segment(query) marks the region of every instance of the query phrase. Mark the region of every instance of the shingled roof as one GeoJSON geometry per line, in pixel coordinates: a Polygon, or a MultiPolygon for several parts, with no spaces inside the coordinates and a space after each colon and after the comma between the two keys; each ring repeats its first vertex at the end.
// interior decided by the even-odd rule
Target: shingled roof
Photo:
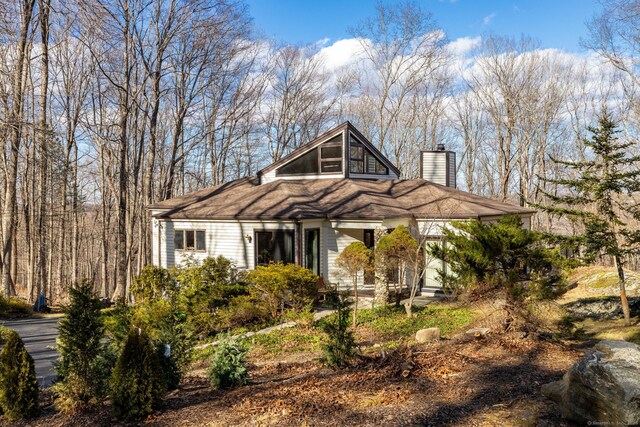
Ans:
{"type": "Polygon", "coordinates": [[[533,214],[534,210],[497,201],[420,179],[406,180],[323,179],[307,180],[278,180],[261,186],[257,178],[245,178],[171,199],[153,205],[148,208],[159,211],[153,215],[157,218],[190,219],[282,220],[319,218],[326,219],[380,219],[404,217],[420,219],[425,218],[460,219],[488,217],[509,214],[533,214]]]}

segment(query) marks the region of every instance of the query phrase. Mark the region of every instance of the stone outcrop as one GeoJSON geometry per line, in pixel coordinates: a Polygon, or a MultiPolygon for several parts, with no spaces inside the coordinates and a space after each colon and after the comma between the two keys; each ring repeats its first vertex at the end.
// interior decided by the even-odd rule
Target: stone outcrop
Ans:
{"type": "Polygon", "coordinates": [[[640,346],[626,341],[602,341],[585,354],[564,376],[562,380],[544,385],[541,393],[557,403],[564,417],[583,424],[598,425],[640,425],[640,346]]]}
{"type": "Polygon", "coordinates": [[[426,343],[440,340],[441,332],[439,328],[428,328],[417,331],[416,336],[416,342],[421,343],[426,343]]]}

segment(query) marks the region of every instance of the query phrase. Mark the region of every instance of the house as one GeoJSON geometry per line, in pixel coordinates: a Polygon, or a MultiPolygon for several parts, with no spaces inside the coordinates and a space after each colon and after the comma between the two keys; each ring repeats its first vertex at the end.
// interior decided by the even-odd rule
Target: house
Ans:
{"type": "MultiPolygon", "coordinates": [[[[197,259],[221,255],[233,260],[239,269],[250,269],[275,261],[294,262],[310,269],[330,283],[347,288],[350,282],[335,266],[334,260],[350,242],[361,241],[373,249],[377,230],[391,229],[403,223],[424,241],[441,242],[441,229],[454,220],[479,219],[485,221],[494,220],[506,214],[519,214],[525,226],[529,228],[534,211],[482,197],[456,189],[455,154],[439,146],[437,151],[421,152],[421,179],[400,179],[401,172],[350,123],[346,122],[294,151],[285,157],[258,172],[256,176],[241,179],[157,203],[149,207],[153,220],[153,264],[168,268],[190,257],[197,259]]],[[[436,271],[443,266],[437,260],[427,260],[423,287],[425,291],[437,289],[436,271]]]]}

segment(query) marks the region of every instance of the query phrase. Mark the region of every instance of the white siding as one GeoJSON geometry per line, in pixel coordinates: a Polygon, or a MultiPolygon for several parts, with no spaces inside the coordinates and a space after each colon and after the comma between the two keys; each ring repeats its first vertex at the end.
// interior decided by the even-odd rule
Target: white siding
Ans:
{"type": "Polygon", "coordinates": [[[442,185],[447,185],[456,189],[456,157],[455,152],[445,151],[423,151],[421,154],[421,169],[422,179],[442,185]]]}
{"type": "MultiPolygon", "coordinates": [[[[344,290],[351,289],[352,285],[351,278],[349,277],[335,265],[335,261],[344,248],[351,243],[364,240],[364,231],[361,229],[333,229],[327,220],[324,229],[326,237],[327,253],[327,261],[328,281],[332,284],[337,284],[339,289],[344,290]]],[[[364,289],[361,282],[359,288],[364,289]]]]}
{"type": "MultiPolygon", "coordinates": [[[[190,256],[198,260],[202,260],[209,256],[214,257],[221,255],[232,260],[239,269],[253,269],[255,265],[254,251],[255,239],[254,232],[260,230],[270,230],[283,229],[294,230],[295,226],[291,221],[218,221],[194,220],[162,220],[164,238],[162,242],[163,250],[161,254],[163,267],[169,267],[175,264],[180,264],[190,256]],[[204,230],[206,235],[206,250],[201,252],[193,251],[174,251],[174,230],[188,230],[204,230]],[[250,243],[246,236],[250,236],[250,243]]],[[[156,256],[157,246],[154,246],[154,261],[156,256]]]]}
{"type": "Polygon", "coordinates": [[[422,152],[422,179],[442,185],[447,185],[447,151],[442,151],[440,152],[422,152]]]}

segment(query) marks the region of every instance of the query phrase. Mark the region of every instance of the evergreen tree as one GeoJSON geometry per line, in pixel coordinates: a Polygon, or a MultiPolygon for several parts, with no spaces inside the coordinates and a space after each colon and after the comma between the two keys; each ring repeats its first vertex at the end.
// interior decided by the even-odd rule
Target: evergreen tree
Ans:
{"type": "Polygon", "coordinates": [[[134,328],[129,333],[112,373],[110,384],[111,396],[114,414],[121,420],[133,420],[141,418],[149,414],[160,405],[166,389],[163,377],[163,372],[157,351],[143,331],[138,331],[134,328]]]}
{"type": "Polygon", "coordinates": [[[35,373],[34,361],[25,348],[23,342],[16,332],[12,331],[6,334],[6,341],[0,355],[0,407],[7,418],[11,421],[34,416],[38,410],[38,397],[39,391],[35,373]]]}
{"type": "MultiPolygon", "coordinates": [[[[541,236],[537,233],[522,227],[521,218],[517,215],[506,215],[494,223],[485,223],[478,220],[454,222],[451,228],[443,228],[443,235],[446,245],[435,245],[430,247],[431,254],[447,262],[448,267],[447,272],[440,272],[445,283],[459,283],[463,287],[479,284],[485,285],[490,284],[504,290],[509,302],[517,306],[525,296],[537,291],[537,287],[523,281],[523,274],[527,269],[532,273],[553,272],[557,258],[555,253],[546,249],[541,243],[541,236]]],[[[554,282],[545,282],[544,286],[555,286],[554,282]]]]}
{"type": "Polygon", "coordinates": [[[640,156],[628,155],[628,149],[634,144],[630,141],[620,141],[617,136],[620,132],[615,122],[610,119],[605,110],[599,119],[597,127],[588,127],[591,137],[582,140],[583,145],[590,150],[593,158],[582,161],[568,161],[551,158],[554,163],[567,167],[575,173],[575,177],[555,179],[541,178],[544,182],[557,185],[567,191],[553,194],[540,189],[554,204],[550,206],[536,206],[554,215],[563,216],[583,225],[582,233],[574,237],[565,239],[584,249],[584,260],[593,261],[597,256],[608,255],[613,259],[619,279],[620,297],[626,325],[630,325],[630,312],[626,294],[625,277],[623,267],[628,255],[640,253],[640,232],[627,222],[632,219],[640,220],[640,206],[629,196],[640,189],[640,156]]]}
{"type": "Polygon", "coordinates": [[[356,353],[356,343],[352,332],[349,328],[349,319],[350,305],[344,296],[335,293],[329,296],[330,303],[336,310],[335,316],[331,316],[322,320],[319,324],[320,329],[327,334],[327,340],[322,347],[324,354],[323,362],[328,366],[337,369],[349,366],[356,353]]]}
{"type": "Polygon", "coordinates": [[[64,316],[60,322],[57,343],[59,355],[59,364],[55,367],[59,377],[59,381],[54,388],[58,396],[57,402],[60,409],[64,411],[73,411],[84,406],[99,403],[106,393],[109,370],[105,357],[104,328],[101,312],[102,302],[93,294],[93,283],[87,280],[69,288],[70,303],[64,310],[64,316]]]}

